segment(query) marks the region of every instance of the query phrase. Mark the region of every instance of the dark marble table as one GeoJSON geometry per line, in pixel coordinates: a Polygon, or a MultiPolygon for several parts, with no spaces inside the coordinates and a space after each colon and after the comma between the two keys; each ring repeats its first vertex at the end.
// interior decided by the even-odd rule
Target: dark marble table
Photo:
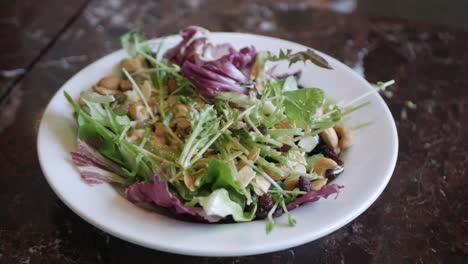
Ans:
{"type": "Polygon", "coordinates": [[[77,0],[69,1],[50,0],[30,1],[0,1],[0,263],[279,263],[468,263],[468,31],[429,23],[371,17],[355,12],[344,14],[339,7],[327,8],[327,1],[216,1],[212,0],[166,1],[77,0]],[[287,39],[314,47],[338,58],[373,82],[394,78],[398,83],[382,95],[395,117],[399,133],[400,151],[395,172],[385,191],[369,209],[350,224],[323,238],[295,248],[264,255],[234,258],[206,258],[175,255],[143,248],[108,235],[84,221],[64,205],[51,190],[41,172],[36,154],[36,137],[39,120],[48,100],[68,78],[89,63],[118,48],[117,37],[132,28],[138,23],[148,37],[173,33],[190,24],[197,24],[215,31],[236,31],[256,33],[287,39]],[[417,109],[408,106],[408,101],[415,102],[417,109]]]}

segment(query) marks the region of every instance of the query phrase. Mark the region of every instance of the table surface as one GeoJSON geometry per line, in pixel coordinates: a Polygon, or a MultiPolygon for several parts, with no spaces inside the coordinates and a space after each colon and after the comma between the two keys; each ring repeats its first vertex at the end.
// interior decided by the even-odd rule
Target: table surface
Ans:
{"type": "Polygon", "coordinates": [[[142,263],[345,263],[467,263],[468,257],[468,48],[468,31],[429,23],[367,16],[357,12],[345,13],[334,5],[330,10],[325,1],[216,1],[212,0],[168,1],[75,0],[71,1],[47,0],[39,1],[0,1],[0,263],[128,263],[138,261],[142,263]],[[263,255],[234,258],[209,258],[182,256],[147,249],[110,236],[84,221],[64,205],[51,190],[41,172],[36,154],[36,136],[41,115],[48,101],[64,82],[89,63],[119,48],[117,37],[139,24],[147,36],[171,34],[188,25],[197,24],[215,31],[238,31],[274,36],[313,47],[337,58],[365,76],[371,82],[393,79],[398,83],[383,94],[397,124],[400,148],[397,165],[391,181],[379,199],[363,214],[346,226],[327,236],[299,247],[263,255]],[[409,100],[417,104],[417,109],[408,106],[409,100]]]}

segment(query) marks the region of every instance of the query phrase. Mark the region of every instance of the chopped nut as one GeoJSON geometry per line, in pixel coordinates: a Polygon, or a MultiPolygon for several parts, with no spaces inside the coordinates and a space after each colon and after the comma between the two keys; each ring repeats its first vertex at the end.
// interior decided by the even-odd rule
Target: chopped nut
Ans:
{"type": "Polygon", "coordinates": [[[333,160],[329,158],[323,158],[321,159],[315,163],[314,167],[314,171],[317,175],[321,176],[325,176],[327,170],[333,170],[339,167],[337,163],[333,160]]]}
{"type": "Polygon", "coordinates": [[[292,122],[289,120],[285,119],[275,124],[274,127],[278,129],[288,129],[292,127],[292,122]]]}
{"type": "Polygon", "coordinates": [[[290,190],[294,190],[292,189],[296,188],[297,184],[299,180],[299,176],[292,176],[287,178],[286,178],[283,183],[285,189],[290,190]]]}
{"type": "Polygon", "coordinates": [[[260,196],[268,192],[268,188],[269,189],[271,184],[265,177],[258,175],[251,181],[255,183],[254,188],[253,188],[255,193],[259,196],[260,196]]]}
{"type": "Polygon", "coordinates": [[[256,175],[256,172],[249,166],[243,166],[238,172],[238,177],[243,187],[249,186],[248,185],[256,175]]]}
{"type": "Polygon", "coordinates": [[[178,96],[170,96],[164,101],[163,106],[165,109],[168,108],[172,108],[179,99],[178,96]]]}
{"type": "Polygon", "coordinates": [[[159,137],[165,137],[167,133],[167,129],[165,125],[162,123],[159,122],[155,124],[155,135],[159,137]]]}
{"type": "Polygon", "coordinates": [[[128,139],[129,141],[133,141],[143,137],[145,133],[145,130],[143,129],[131,129],[128,133],[128,139]]]}
{"type": "Polygon", "coordinates": [[[139,87],[145,99],[146,97],[146,99],[150,98],[151,95],[153,90],[154,90],[153,86],[151,82],[147,80],[146,80],[141,83],[139,83],[139,87]]]}
{"type": "Polygon", "coordinates": [[[155,115],[159,112],[159,103],[157,99],[158,98],[152,97],[148,100],[148,104],[151,109],[155,115]]]}
{"type": "Polygon", "coordinates": [[[134,120],[136,120],[140,121],[145,120],[149,118],[149,114],[148,114],[146,109],[142,102],[136,102],[138,103],[131,104],[128,109],[130,117],[134,120]]]}
{"type": "Polygon", "coordinates": [[[175,117],[188,117],[190,111],[188,106],[183,104],[178,104],[174,106],[175,112],[175,117]]]}
{"type": "Polygon", "coordinates": [[[107,96],[116,94],[119,91],[117,90],[110,89],[102,86],[98,86],[96,85],[91,88],[96,92],[99,93],[99,94],[107,96]]]}
{"type": "Polygon", "coordinates": [[[178,118],[174,120],[174,123],[176,127],[181,129],[185,129],[191,126],[190,122],[187,119],[183,118],[178,118]]]}
{"type": "Polygon", "coordinates": [[[312,190],[317,191],[321,190],[327,183],[328,179],[324,178],[326,179],[319,179],[312,181],[311,185],[312,189],[312,190]]]}
{"type": "Polygon", "coordinates": [[[277,139],[283,142],[292,143],[293,143],[293,137],[290,135],[279,135],[277,139]]]}
{"type": "Polygon", "coordinates": [[[78,105],[81,106],[85,105],[85,102],[84,101],[80,96],[77,101],[78,105]]]}
{"type": "Polygon", "coordinates": [[[334,128],[335,131],[339,139],[338,144],[340,148],[345,149],[350,147],[353,143],[353,134],[351,129],[343,126],[341,125],[336,125],[334,128]]]}
{"type": "Polygon", "coordinates": [[[192,191],[193,191],[196,189],[196,185],[195,184],[197,179],[200,177],[205,173],[206,169],[204,168],[201,169],[193,173],[189,173],[185,171],[183,172],[184,178],[184,182],[188,189],[192,191]]]}
{"type": "Polygon", "coordinates": [[[247,157],[250,160],[254,162],[259,158],[260,154],[260,149],[256,147],[254,147],[249,153],[247,157]]]}
{"type": "Polygon", "coordinates": [[[165,138],[154,135],[151,138],[150,142],[153,146],[158,147],[166,146],[167,145],[166,142],[165,138]]]}
{"type": "Polygon", "coordinates": [[[275,164],[275,165],[277,168],[281,170],[281,174],[276,171],[274,171],[269,169],[265,169],[265,171],[272,179],[276,181],[278,180],[282,180],[289,176],[289,173],[282,170],[284,167],[282,164],[278,163],[275,164]]]}
{"type": "Polygon", "coordinates": [[[306,166],[307,164],[306,160],[304,156],[305,154],[302,152],[297,151],[293,153],[292,154],[290,160],[289,159],[288,163],[293,170],[299,173],[303,174],[307,172],[306,166]]]}
{"type": "Polygon", "coordinates": [[[183,118],[178,118],[173,121],[172,126],[176,127],[175,128],[175,134],[178,136],[183,138],[189,134],[190,132],[189,127],[190,129],[191,125],[189,121],[187,119],[183,118]]]}
{"type": "Polygon", "coordinates": [[[147,67],[147,63],[144,57],[138,57],[134,58],[130,58],[124,59],[122,60],[120,65],[124,68],[129,72],[135,72],[143,69],[147,67]]]}
{"type": "Polygon", "coordinates": [[[169,79],[167,84],[168,88],[168,91],[171,92],[175,91],[176,87],[177,89],[177,84],[175,79],[171,79],[170,80],[169,79]]]}
{"type": "Polygon", "coordinates": [[[119,77],[115,76],[108,76],[103,78],[98,82],[97,86],[99,86],[107,88],[113,90],[117,90],[121,81],[121,80],[119,77]]]}
{"type": "Polygon", "coordinates": [[[124,93],[127,97],[127,101],[130,103],[135,103],[139,101],[140,99],[140,98],[136,91],[132,90],[128,90],[130,91],[125,91],[124,93]]]}
{"type": "Polygon", "coordinates": [[[133,89],[133,85],[132,84],[129,80],[121,80],[119,86],[120,90],[125,91],[131,90],[133,89]]]}
{"type": "Polygon", "coordinates": [[[326,129],[319,134],[328,146],[334,149],[337,149],[338,147],[338,138],[337,134],[333,128],[328,128],[326,129]]]}

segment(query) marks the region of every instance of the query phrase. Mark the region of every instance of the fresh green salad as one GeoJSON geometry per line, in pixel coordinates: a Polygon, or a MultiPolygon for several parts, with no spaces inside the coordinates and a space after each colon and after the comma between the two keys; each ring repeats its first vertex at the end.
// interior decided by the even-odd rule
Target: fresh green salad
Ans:
{"type": "MultiPolygon", "coordinates": [[[[355,100],[347,104],[338,105],[329,100],[321,88],[302,87],[300,80],[301,71],[279,75],[274,73],[275,65],[282,63],[297,64],[311,63],[328,70],[333,70],[326,60],[312,50],[299,51],[281,50],[277,53],[258,51],[252,46],[238,50],[229,44],[212,44],[207,29],[191,26],[181,31],[182,40],[175,46],[162,53],[160,44],[151,46],[135,31],[121,37],[121,42],[129,57],[120,61],[120,73],[104,77],[88,91],[82,92],[77,101],[64,93],[74,109],[79,129],[78,150],[72,153],[72,159],[84,180],[91,184],[109,182],[124,186],[126,199],[135,203],[150,203],[165,208],[187,220],[206,222],[242,222],[266,218],[268,233],[274,226],[274,217],[286,214],[289,225],[293,226],[296,222],[289,211],[305,203],[316,201],[338,192],[342,186],[333,183],[334,179],[344,171],[345,165],[338,155],[353,144],[353,130],[342,125],[343,118],[366,104],[353,105],[355,100]]],[[[380,90],[393,83],[379,83],[380,90]]]]}

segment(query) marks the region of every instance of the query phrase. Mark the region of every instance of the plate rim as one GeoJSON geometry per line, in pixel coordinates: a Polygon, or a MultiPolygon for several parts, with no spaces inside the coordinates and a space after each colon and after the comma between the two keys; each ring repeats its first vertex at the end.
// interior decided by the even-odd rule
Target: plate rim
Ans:
{"type": "MultiPolygon", "coordinates": [[[[134,239],[97,221],[93,219],[76,207],[65,198],[52,181],[53,176],[49,176],[46,172],[44,158],[41,154],[42,145],[40,140],[44,130],[44,117],[53,101],[55,97],[60,96],[63,87],[80,73],[100,61],[122,51],[122,49],[118,49],[95,60],[75,73],[63,83],[50,99],[46,106],[42,115],[36,139],[36,149],[41,170],[47,182],[51,188],[63,203],[82,219],[101,230],[118,238],[148,248],[178,254],[196,256],[219,256],[221,257],[255,255],[282,250],[301,245],[323,237],[331,233],[348,224],[359,216],[373,204],[386,188],[395,170],[399,148],[398,132],[394,118],[388,106],[380,95],[377,99],[382,106],[385,113],[391,122],[391,130],[392,140],[395,144],[392,145],[392,154],[385,172],[385,178],[379,188],[372,191],[370,197],[350,214],[345,218],[337,220],[333,226],[320,232],[314,237],[303,236],[299,239],[290,239],[286,240],[282,243],[277,243],[268,247],[239,250],[236,251],[222,252],[214,250],[201,250],[193,248],[189,249],[185,248],[181,249],[176,246],[168,246],[161,243],[157,245],[134,239]]],[[[239,37],[247,37],[262,38],[266,40],[279,41],[292,45],[298,45],[309,48],[308,46],[288,40],[274,37],[250,33],[234,32],[211,32],[212,35],[236,35],[239,37]]],[[[360,75],[339,60],[315,49],[310,48],[322,55],[326,55],[327,59],[332,61],[336,64],[347,69],[355,78],[366,84],[366,90],[372,89],[371,84],[360,75]]],[[[162,39],[178,37],[178,35],[171,35],[149,40],[149,42],[159,41],[162,39]]]]}

